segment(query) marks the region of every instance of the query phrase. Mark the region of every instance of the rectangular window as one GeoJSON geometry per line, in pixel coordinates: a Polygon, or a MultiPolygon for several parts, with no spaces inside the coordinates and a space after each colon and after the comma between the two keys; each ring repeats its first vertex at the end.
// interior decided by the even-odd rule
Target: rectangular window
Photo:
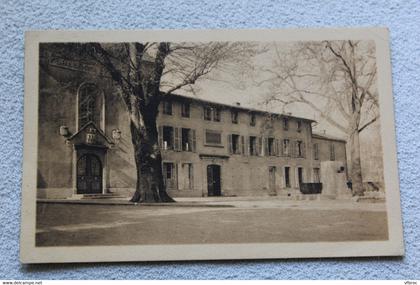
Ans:
{"type": "Polygon", "coordinates": [[[208,106],[205,106],[203,110],[204,112],[204,120],[206,120],[211,121],[212,117],[212,108],[208,106]]]}
{"type": "Polygon", "coordinates": [[[268,146],[267,144],[268,154],[270,156],[274,156],[276,155],[275,148],[275,139],[273,138],[268,138],[267,142],[268,146]]]}
{"type": "Polygon", "coordinates": [[[168,163],[163,163],[163,169],[164,183],[167,188],[172,189],[177,189],[178,185],[177,184],[177,168],[175,164],[174,163],[170,163],[166,162],[168,163]]]}
{"type": "Polygon", "coordinates": [[[299,186],[304,182],[303,177],[303,169],[302,167],[298,167],[298,185],[296,186],[299,186]]]}
{"type": "Polygon", "coordinates": [[[297,156],[299,157],[303,157],[303,142],[301,141],[297,141],[296,145],[297,147],[297,156]]]}
{"type": "Polygon", "coordinates": [[[191,163],[183,163],[182,165],[183,171],[184,189],[191,190],[189,189],[193,189],[193,164],[191,163]]]}
{"type": "Polygon", "coordinates": [[[172,163],[163,163],[164,174],[165,180],[169,180],[174,178],[174,164],[172,163]]]}
{"type": "Polygon", "coordinates": [[[335,147],[333,143],[331,143],[330,146],[330,160],[333,161],[335,160],[335,147]]]}
{"type": "Polygon", "coordinates": [[[289,128],[289,122],[288,118],[283,118],[283,130],[286,130],[286,132],[289,128]]]}
{"type": "Polygon", "coordinates": [[[238,116],[239,114],[237,110],[232,110],[231,113],[231,120],[233,124],[238,124],[238,116]]]}
{"type": "Polygon", "coordinates": [[[189,118],[190,116],[190,103],[186,102],[185,102],[183,103],[182,104],[181,109],[181,113],[182,117],[189,118]]]}
{"type": "Polygon", "coordinates": [[[313,171],[313,182],[316,183],[320,183],[320,169],[318,168],[314,168],[313,171]]]}
{"type": "Polygon", "coordinates": [[[232,134],[231,137],[231,153],[236,154],[240,154],[240,136],[235,134],[232,134]]]}
{"type": "Polygon", "coordinates": [[[289,139],[284,139],[283,142],[283,154],[286,156],[290,155],[289,154],[289,139]]]}
{"type": "Polygon", "coordinates": [[[254,156],[258,155],[257,150],[257,137],[253,136],[250,136],[249,139],[249,155],[254,156]]]}
{"type": "Polygon", "coordinates": [[[206,144],[215,145],[222,145],[221,136],[221,132],[214,131],[208,130],[206,130],[205,133],[205,142],[206,144]]]}
{"type": "Polygon", "coordinates": [[[213,108],[213,121],[220,122],[221,120],[221,110],[218,108],[213,108]]]}
{"type": "Polygon", "coordinates": [[[302,128],[302,122],[301,121],[297,121],[297,131],[300,132],[301,132],[302,128]]]}
{"type": "Polygon", "coordinates": [[[172,102],[170,101],[163,101],[163,113],[167,115],[172,115],[172,102]]]}
{"type": "Polygon", "coordinates": [[[182,128],[181,132],[181,136],[182,150],[185,151],[192,151],[192,133],[191,129],[183,128],[182,128]]]}
{"type": "Polygon", "coordinates": [[[255,126],[256,124],[256,117],[255,113],[251,113],[250,116],[250,126],[255,126]]]}
{"type": "Polygon", "coordinates": [[[290,188],[291,187],[290,182],[290,167],[285,167],[285,171],[284,175],[285,174],[284,178],[285,180],[285,184],[286,188],[290,188]]]}
{"type": "Polygon", "coordinates": [[[316,142],[314,145],[313,143],[313,150],[314,160],[319,160],[319,146],[316,142]]]}
{"type": "Polygon", "coordinates": [[[165,150],[169,149],[173,149],[174,138],[174,134],[173,127],[167,126],[163,126],[163,149],[165,150]]]}

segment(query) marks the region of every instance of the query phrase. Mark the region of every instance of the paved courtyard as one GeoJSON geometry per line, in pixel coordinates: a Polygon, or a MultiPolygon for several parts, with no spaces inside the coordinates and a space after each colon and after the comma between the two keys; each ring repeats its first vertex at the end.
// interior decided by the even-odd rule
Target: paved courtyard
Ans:
{"type": "Polygon", "coordinates": [[[103,203],[95,204],[61,203],[38,203],[37,212],[37,227],[36,242],[37,246],[105,245],[173,244],[194,243],[226,243],[285,242],[344,241],[375,240],[383,240],[388,238],[387,220],[384,203],[359,203],[351,201],[284,201],[277,199],[262,199],[258,200],[233,198],[199,199],[201,200],[184,198],[175,204],[153,206],[103,203]]]}

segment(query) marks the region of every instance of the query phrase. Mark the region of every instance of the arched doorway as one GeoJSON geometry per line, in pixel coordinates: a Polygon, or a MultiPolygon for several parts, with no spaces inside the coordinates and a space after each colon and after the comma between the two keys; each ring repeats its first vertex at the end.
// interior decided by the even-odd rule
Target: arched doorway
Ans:
{"type": "Polygon", "coordinates": [[[86,154],[79,158],[77,165],[77,194],[102,194],[102,165],[100,159],[96,155],[90,154],[86,154]]]}
{"type": "Polygon", "coordinates": [[[220,172],[221,167],[218,165],[213,164],[207,166],[207,176],[208,192],[208,196],[221,196],[221,180],[220,176],[221,170],[220,172]]]}

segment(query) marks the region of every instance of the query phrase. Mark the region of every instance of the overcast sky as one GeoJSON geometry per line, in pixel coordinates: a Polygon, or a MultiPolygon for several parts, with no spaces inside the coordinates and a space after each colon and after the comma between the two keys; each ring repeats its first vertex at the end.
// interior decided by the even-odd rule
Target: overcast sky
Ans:
{"type": "MultiPolygon", "coordinates": [[[[242,74],[241,70],[225,71],[214,70],[207,78],[202,78],[194,84],[194,94],[189,87],[176,92],[179,94],[193,96],[208,100],[227,104],[234,105],[238,102],[245,107],[250,107],[280,113],[291,113],[295,116],[312,119],[318,122],[314,127],[314,132],[322,132],[325,130],[327,134],[341,138],[346,139],[345,134],[333,127],[321,118],[320,114],[307,105],[301,103],[297,103],[289,105],[283,110],[280,104],[271,102],[267,105],[263,103],[266,97],[270,92],[270,84],[257,84],[267,78],[267,73],[262,72],[261,69],[272,67],[272,62],[278,58],[275,54],[274,44],[265,43],[258,46],[265,49],[265,51],[249,59],[249,64],[255,67],[255,71],[242,74]]],[[[277,51],[286,54],[295,47],[295,43],[291,42],[277,42],[277,51]]]]}

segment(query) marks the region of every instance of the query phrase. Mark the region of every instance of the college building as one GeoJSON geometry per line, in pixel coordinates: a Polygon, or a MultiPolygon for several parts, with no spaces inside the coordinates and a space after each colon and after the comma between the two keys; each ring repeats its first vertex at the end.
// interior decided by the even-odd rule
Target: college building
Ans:
{"type": "MultiPolygon", "coordinates": [[[[238,103],[230,105],[198,99],[188,96],[170,95],[161,102],[157,121],[160,145],[163,159],[162,168],[167,191],[171,197],[240,196],[274,196],[297,197],[305,193],[304,189],[309,189],[306,194],[323,192],[333,198],[339,194],[337,189],[345,189],[347,180],[346,141],[311,132],[315,121],[286,114],[277,114],[243,107],[238,103]]],[[[45,58],[41,57],[42,65],[39,78],[38,168],[37,191],[38,198],[56,199],[85,197],[91,195],[116,195],[129,197],[134,193],[136,182],[136,171],[127,110],[111,80],[103,70],[95,65],[72,60],[51,57],[45,58]]]]}

